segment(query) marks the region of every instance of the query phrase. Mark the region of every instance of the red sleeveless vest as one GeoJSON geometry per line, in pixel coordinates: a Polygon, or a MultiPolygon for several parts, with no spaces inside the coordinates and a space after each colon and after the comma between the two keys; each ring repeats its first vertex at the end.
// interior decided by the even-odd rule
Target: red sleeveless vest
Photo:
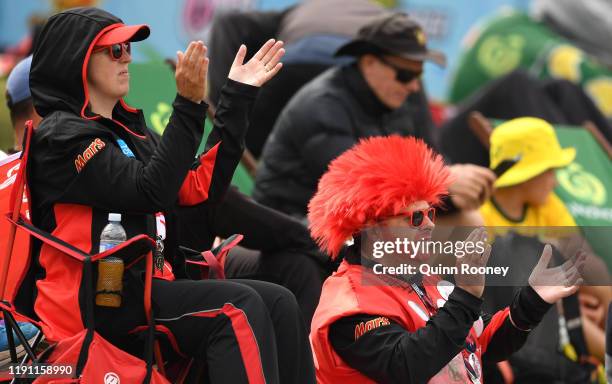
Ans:
{"type": "MultiPolygon", "coordinates": [[[[393,280],[396,284],[391,285],[367,269],[359,265],[352,265],[344,261],[336,272],[325,281],[320,301],[313,318],[310,336],[315,362],[317,382],[323,384],[332,384],[345,382],[356,383],[374,383],[371,379],[346,364],[335,352],[328,338],[329,326],[340,318],[358,314],[369,314],[387,317],[411,332],[425,326],[429,316],[429,312],[419,297],[408,284],[393,280]]],[[[460,352],[437,374],[428,383],[471,383],[460,352]]],[[[424,284],[427,295],[438,308],[443,306],[454,288],[453,284],[435,277],[425,277],[424,284]]],[[[470,331],[477,345],[476,354],[478,360],[476,366],[482,378],[481,357],[492,334],[483,333],[483,320],[479,317],[470,331]]],[[[507,314],[499,313],[504,319],[507,314]]]]}

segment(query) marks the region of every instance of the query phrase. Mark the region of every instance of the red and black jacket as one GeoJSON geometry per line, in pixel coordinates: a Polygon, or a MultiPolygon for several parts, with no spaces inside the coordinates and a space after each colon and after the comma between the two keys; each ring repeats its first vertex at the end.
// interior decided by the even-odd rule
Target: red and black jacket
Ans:
{"type": "MultiPolygon", "coordinates": [[[[31,192],[32,219],[35,225],[89,253],[97,253],[101,229],[106,225],[109,212],[122,213],[122,223],[128,237],[143,233],[156,237],[155,213],[161,212],[165,215],[167,232],[164,255],[166,260],[173,261],[177,247],[174,210],[178,205],[195,205],[207,200],[220,199],[225,193],[244,147],[244,138],[248,124],[248,115],[257,92],[257,88],[228,80],[218,105],[214,128],[206,145],[211,148],[193,163],[202,136],[207,105],[194,103],[178,95],[173,104],[173,112],[162,137],[158,137],[147,128],[141,111],[131,108],[122,100],[114,107],[112,120],[90,112],[86,78],[89,59],[96,41],[107,31],[122,25],[122,21],[106,12],[95,8],[78,8],[57,14],[48,20],[35,47],[30,82],[35,109],[44,118],[34,135],[28,174],[31,192]]],[[[53,263],[53,255],[38,243],[33,254],[41,267],[36,269],[37,289],[33,296],[38,299],[45,289],[44,300],[52,302],[63,293],[48,290],[62,288],[60,272],[53,263]]],[[[36,315],[58,309],[60,302],[42,305],[35,299],[36,315]]]]}

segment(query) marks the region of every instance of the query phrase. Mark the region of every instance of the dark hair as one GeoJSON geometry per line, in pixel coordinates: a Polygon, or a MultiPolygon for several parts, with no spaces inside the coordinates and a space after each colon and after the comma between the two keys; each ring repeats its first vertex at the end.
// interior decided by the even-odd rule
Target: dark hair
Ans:
{"type": "Polygon", "coordinates": [[[7,90],[6,94],[7,106],[9,110],[12,125],[14,126],[16,121],[22,119],[30,119],[34,108],[32,98],[29,98],[13,104],[11,98],[7,90]]]}

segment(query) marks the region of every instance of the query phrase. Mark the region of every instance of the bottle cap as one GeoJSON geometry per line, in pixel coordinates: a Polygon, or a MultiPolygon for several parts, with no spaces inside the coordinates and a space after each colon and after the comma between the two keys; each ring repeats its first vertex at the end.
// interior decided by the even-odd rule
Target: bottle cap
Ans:
{"type": "Polygon", "coordinates": [[[110,213],[108,216],[108,220],[114,222],[120,222],[121,220],[121,214],[117,213],[110,213]]]}

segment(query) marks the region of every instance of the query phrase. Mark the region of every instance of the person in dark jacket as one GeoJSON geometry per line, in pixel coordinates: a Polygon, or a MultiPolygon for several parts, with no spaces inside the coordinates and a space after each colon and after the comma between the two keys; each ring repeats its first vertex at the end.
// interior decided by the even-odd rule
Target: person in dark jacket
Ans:
{"type": "MultiPolygon", "coordinates": [[[[420,137],[432,146],[432,122],[421,88],[420,78],[424,60],[431,60],[443,66],[445,57],[440,53],[427,49],[424,31],[404,13],[393,13],[380,16],[362,28],[355,39],[344,45],[337,51],[337,55],[355,56],[357,61],[349,65],[331,68],[300,89],[282,111],[264,147],[253,196],[259,202],[292,215],[305,217],[307,204],[316,189],[317,182],[331,160],[353,146],[362,137],[395,135],[420,137]]],[[[450,188],[451,197],[449,203],[462,210],[475,210],[490,193],[494,175],[488,169],[470,165],[458,165],[451,168],[457,180],[450,188]]]]}
{"type": "Polygon", "coordinates": [[[179,236],[180,244],[196,250],[211,248],[216,237],[227,238],[234,234],[243,234],[244,238],[239,245],[231,249],[228,254],[222,261],[226,277],[234,279],[252,279],[266,281],[281,285],[289,289],[295,295],[308,330],[320,296],[323,281],[336,266],[327,255],[319,251],[306,226],[295,218],[260,204],[232,187],[228,191],[220,203],[204,203],[197,206],[182,209],[180,213],[184,219],[179,221],[179,236]],[[190,224],[195,220],[203,224],[196,226],[190,224]]]}
{"type": "MultiPolygon", "coordinates": [[[[181,265],[177,241],[177,206],[196,206],[208,200],[219,200],[224,195],[243,148],[249,110],[260,86],[281,69],[282,43],[270,40],[245,64],[246,46],[239,49],[220,97],[213,131],[209,138],[212,148],[193,164],[194,157],[202,136],[207,106],[204,101],[208,60],[203,42],[192,42],[184,53],[179,51],[176,74],[177,94],[167,128],[160,139],[146,128],[142,112],[127,105],[123,100],[129,89],[130,42],[144,40],[150,33],[147,25],[126,26],[117,17],[96,8],[77,8],[57,14],[48,20],[34,49],[30,79],[34,106],[43,119],[33,138],[28,176],[30,181],[32,218],[35,225],[89,254],[98,252],[100,234],[110,212],[119,212],[128,238],[143,233],[156,239],[156,277],[153,282],[152,299],[156,323],[166,328],[177,354],[207,361],[210,382],[313,382],[312,359],[303,323],[294,296],[287,290],[273,284],[255,281],[174,280],[171,266],[181,265]],[[279,367],[277,354],[289,356],[279,367]]],[[[34,258],[38,274],[33,304],[34,316],[44,323],[43,332],[53,342],[71,336],[84,328],[75,302],[78,280],[71,265],[56,262],[61,259],[57,251],[39,243],[34,245],[34,258]]],[[[145,266],[138,254],[126,259],[122,304],[119,308],[95,307],[96,330],[111,342],[134,353],[135,338],[128,335],[138,327],[146,324],[142,301],[142,277],[145,266]]]]}

